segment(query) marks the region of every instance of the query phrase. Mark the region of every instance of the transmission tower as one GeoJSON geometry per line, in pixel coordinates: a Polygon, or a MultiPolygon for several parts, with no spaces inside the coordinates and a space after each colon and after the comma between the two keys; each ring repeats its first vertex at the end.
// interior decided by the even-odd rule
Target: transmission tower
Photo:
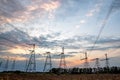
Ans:
{"type": "Polygon", "coordinates": [[[105,67],[109,67],[110,63],[109,65],[109,59],[106,53],[105,55],[105,59],[100,60],[103,61],[105,61],[105,67]]]}
{"type": "Polygon", "coordinates": [[[84,63],[84,67],[87,68],[89,67],[88,56],[87,57],[87,52],[84,52],[85,57],[82,59],[80,59],[86,61],[84,63]]]}
{"type": "Polygon", "coordinates": [[[2,64],[2,60],[0,63],[0,68],[2,64]]]}
{"type": "Polygon", "coordinates": [[[91,61],[95,61],[95,67],[98,69],[100,67],[99,58],[94,58],[96,59],[92,59],[91,61]]]}
{"type": "Polygon", "coordinates": [[[26,59],[25,62],[25,69],[24,67],[25,70],[23,71],[26,71],[28,62],[28,59],[26,59]]]}
{"type": "Polygon", "coordinates": [[[62,53],[59,55],[61,56],[60,61],[59,68],[65,68],[63,69],[67,68],[65,58],[64,51],[64,47],[62,47],[62,53]]]}
{"type": "Polygon", "coordinates": [[[4,71],[7,71],[8,70],[9,58],[8,56],[6,59],[5,68],[4,66],[4,71]]]}
{"type": "Polygon", "coordinates": [[[13,58],[11,70],[14,71],[15,67],[16,60],[14,59],[13,58]]]}
{"type": "Polygon", "coordinates": [[[44,66],[43,72],[51,70],[52,68],[51,55],[51,53],[50,52],[46,52],[46,58],[44,66]]]}
{"type": "Polygon", "coordinates": [[[33,45],[33,50],[30,50],[30,51],[31,56],[30,57],[27,65],[26,72],[35,72],[36,70],[36,66],[35,53],[35,44],[31,44],[33,45]]]}

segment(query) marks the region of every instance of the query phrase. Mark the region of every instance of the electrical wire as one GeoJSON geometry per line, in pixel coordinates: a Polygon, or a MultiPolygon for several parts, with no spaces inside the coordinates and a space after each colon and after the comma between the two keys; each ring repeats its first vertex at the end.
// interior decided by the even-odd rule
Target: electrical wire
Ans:
{"type": "Polygon", "coordinates": [[[94,49],[96,44],[100,37],[107,22],[109,18],[113,8],[112,4],[113,6],[113,3],[112,3],[108,12],[106,16],[101,25],[101,27],[97,37],[96,38],[95,42],[94,42],[92,47],[88,55],[89,57],[90,55],[94,49]]]}

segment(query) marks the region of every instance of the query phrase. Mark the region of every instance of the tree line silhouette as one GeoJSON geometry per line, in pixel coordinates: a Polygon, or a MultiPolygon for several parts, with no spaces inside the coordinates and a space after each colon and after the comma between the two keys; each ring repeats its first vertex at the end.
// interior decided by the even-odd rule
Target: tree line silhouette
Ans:
{"type": "Polygon", "coordinates": [[[66,73],[73,74],[93,74],[97,73],[95,74],[99,73],[104,74],[105,73],[118,74],[120,73],[120,67],[115,66],[111,67],[106,67],[92,68],[76,68],[78,67],[66,69],[60,68],[52,68],[49,72],[57,74],[62,74],[66,73]]]}

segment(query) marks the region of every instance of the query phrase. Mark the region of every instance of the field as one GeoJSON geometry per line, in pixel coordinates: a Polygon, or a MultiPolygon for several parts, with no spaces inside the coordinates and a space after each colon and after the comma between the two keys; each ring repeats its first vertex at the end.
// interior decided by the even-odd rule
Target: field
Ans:
{"type": "Polygon", "coordinates": [[[77,74],[79,75],[75,74],[77,75],[65,74],[58,75],[54,74],[48,74],[34,73],[18,73],[20,74],[12,73],[0,73],[0,80],[120,80],[120,74],[77,74]]]}

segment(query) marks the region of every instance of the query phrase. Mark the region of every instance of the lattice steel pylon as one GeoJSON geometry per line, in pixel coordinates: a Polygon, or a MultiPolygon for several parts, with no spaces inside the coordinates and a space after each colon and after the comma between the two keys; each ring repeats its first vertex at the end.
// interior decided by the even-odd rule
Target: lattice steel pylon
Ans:
{"type": "Polygon", "coordinates": [[[50,52],[46,52],[46,58],[44,66],[43,72],[46,72],[51,71],[52,67],[51,54],[50,52]]]}
{"type": "Polygon", "coordinates": [[[7,56],[5,65],[4,70],[4,71],[8,71],[9,60],[9,56],[8,58],[7,56]]]}
{"type": "Polygon", "coordinates": [[[84,52],[85,56],[86,57],[80,60],[84,60],[85,62],[84,61],[84,66],[85,68],[89,68],[89,64],[88,59],[87,52],[84,52]]]}
{"type": "Polygon", "coordinates": [[[59,68],[63,68],[63,69],[67,68],[65,57],[64,52],[64,47],[62,47],[62,53],[60,55],[60,61],[59,68]]]}
{"type": "Polygon", "coordinates": [[[35,53],[35,44],[31,44],[33,45],[33,50],[30,50],[31,57],[30,55],[30,57],[26,68],[26,72],[35,72],[36,70],[36,66],[35,53]]]}
{"type": "Polygon", "coordinates": [[[14,59],[13,58],[11,70],[14,71],[15,67],[16,60],[14,59]]]}
{"type": "Polygon", "coordinates": [[[0,68],[2,64],[2,60],[0,63],[0,68]]]}
{"type": "Polygon", "coordinates": [[[96,59],[92,59],[91,61],[95,61],[95,67],[98,69],[100,67],[99,58],[94,58],[96,59]]]}
{"type": "Polygon", "coordinates": [[[28,63],[28,59],[26,59],[25,62],[25,66],[24,71],[26,71],[28,63]]]}
{"type": "Polygon", "coordinates": [[[105,61],[105,67],[109,67],[110,63],[109,65],[109,59],[106,53],[105,55],[105,59],[100,60],[103,61],[105,61]]]}

